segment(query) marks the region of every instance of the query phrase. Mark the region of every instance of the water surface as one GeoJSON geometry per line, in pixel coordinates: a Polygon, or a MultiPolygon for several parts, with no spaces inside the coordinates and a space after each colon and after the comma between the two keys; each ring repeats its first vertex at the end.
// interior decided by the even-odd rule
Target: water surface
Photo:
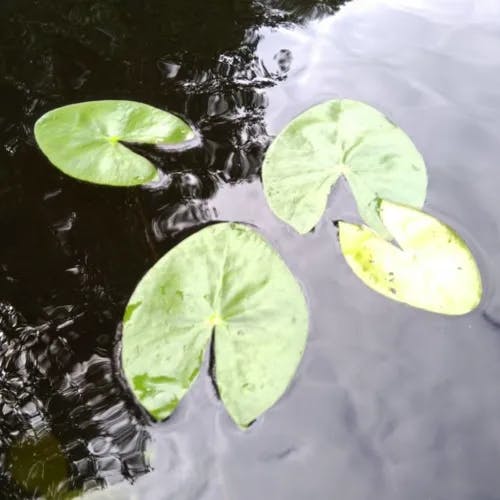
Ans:
{"type": "Polygon", "coordinates": [[[500,291],[500,207],[498,203],[500,151],[500,4],[495,0],[355,0],[345,3],[310,1],[86,1],[4,0],[0,8],[0,297],[0,497],[8,499],[33,498],[47,490],[57,499],[63,491],[88,492],[89,498],[176,500],[332,499],[349,500],[500,500],[500,291]],[[123,309],[137,281],[162,254],[198,226],[218,219],[254,223],[280,252],[304,287],[311,311],[310,339],[302,364],[287,394],[245,433],[236,428],[217,399],[206,369],[169,421],[153,425],[135,405],[122,381],[115,353],[123,309]],[[459,230],[476,255],[485,281],[485,297],[479,308],[467,316],[452,318],[415,310],[373,293],[353,276],[340,254],[333,220],[358,220],[351,196],[345,184],[334,188],[326,215],[313,232],[301,238],[272,215],[264,200],[260,178],[262,156],[271,138],[293,117],[315,103],[340,96],[372,103],[408,132],[426,159],[430,181],[426,209],[459,230]],[[72,102],[107,98],[134,99],[172,111],[191,121],[200,131],[204,142],[197,148],[174,154],[142,149],[165,172],[160,183],[142,188],[118,189],[89,185],[70,179],[52,168],[34,144],[31,125],[45,111],[72,102]],[[47,479],[34,485],[25,472],[45,461],[47,479]]]}

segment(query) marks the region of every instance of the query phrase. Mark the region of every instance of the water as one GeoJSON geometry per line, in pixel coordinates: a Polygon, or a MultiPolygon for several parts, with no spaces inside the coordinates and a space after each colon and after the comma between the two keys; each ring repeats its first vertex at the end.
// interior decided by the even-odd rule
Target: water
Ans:
{"type": "Polygon", "coordinates": [[[4,0],[0,8],[0,407],[0,498],[33,498],[43,493],[59,499],[69,490],[94,498],[172,500],[337,499],[348,500],[500,500],[500,430],[500,291],[500,221],[498,169],[500,154],[500,4],[495,0],[352,0],[336,11],[336,2],[196,0],[177,2],[4,0]],[[286,395],[244,434],[235,427],[218,402],[206,370],[169,421],[152,425],[136,407],[121,379],[115,351],[124,307],[138,279],[164,252],[198,226],[212,220],[236,220],[256,224],[281,253],[306,290],[312,318],[308,347],[296,378],[286,395]],[[335,97],[360,99],[378,107],[409,133],[426,159],[430,180],[426,209],[453,226],[464,236],[479,261],[487,291],[480,308],[465,317],[451,318],[423,312],[389,301],[365,288],[350,272],[340,254],[333,219],[358,220],[347,186],[335,187],[327,212],[314,232],[302,238],[272,216],[264,200],[258,172],[269,140],[294,116],[313,104],[335,97]],[[48,164],[34,144],[31,125],[46,110],[68,103],[101,98],[129,98],[165,108],[190,120],[202,133],[202,146],[174,154],[142,148],[165,172],[159,184],[142,188],[116,189],[83,184],[62,175],[48,164]]]}

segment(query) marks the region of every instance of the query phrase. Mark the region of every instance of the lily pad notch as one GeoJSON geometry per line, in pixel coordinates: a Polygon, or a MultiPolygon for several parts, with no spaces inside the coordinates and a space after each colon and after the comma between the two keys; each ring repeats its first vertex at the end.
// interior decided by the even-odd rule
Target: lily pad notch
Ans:
{"type": "Polygon", "coordinates": [[[42,151],[53,165],[66,174],[80,180],[100,184],[115,186],[131,186],[144,184],[154,180],[158,175],[156,167],[147,159],[128,148],[124,143],[163,145],[182,145],[196,137],[194,130],[184,121],[172,114],[143,103],[123,100],[102,100],[85,102],[68,105],[50,111],[37,120],[34,127],[35,138],[42,151]]]}
{"type": "Polygon", "coordinates": [[[206,349],[213,341],[215,383],[220,397],[230,416],[239,427],[245,428],[276,402],[286,390],[295,373],[305,348],[308,328],[308,314],[305,299],[299,285],[281,258],[260,235],[248,226],[235,223],[219,223],[205,228],[184,240],[166,254],[148,271],[132,294],[124,316],[122,358],[122,365],[127,382],[141,405],[157,420],[165,419],[173,412],[198,375],[206,349]]]}

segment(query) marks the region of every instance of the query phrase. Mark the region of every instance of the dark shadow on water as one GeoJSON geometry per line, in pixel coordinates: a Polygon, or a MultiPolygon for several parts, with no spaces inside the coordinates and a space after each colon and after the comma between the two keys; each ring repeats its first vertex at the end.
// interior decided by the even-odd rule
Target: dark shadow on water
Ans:
{"type": "MultiPolygon", "coordinates": [[[[0,7],[0,229],[3,236],[0,252],[0,489],[2,498],[26,498],[44,492],[31,484],[20,484],[11,463],[27,460],[23,442],[32,446],[51,435],[69,464],[64,489],[78,491],[136,478],[150,470],[145,455],[148,439],[147,420],[137,411],[131,397],[120,381],[114,361],[116,330],[128,298],[141,276],[163,253],[191,231],[217,218],[207,203],[222,184],[257,181],[262,158],[269,141],[262,117],[267,104],[265,89],[286,78],[292,55],[284,49],[277,52],[278,72],[271,73],[255,55],[259,26],[300,23],[335,11],[342,2],[276,0],[271,2],[220,0],[212,3],[204,0],[92,1],[5,0],[0,7]],[[38,150],[31,131],[35,120],[49,109],[74,102],[116,98],[142,101],[169,110],[191,121],[203,137],[202,144],[182,152],[166,153],[153,148],[137,147],[163,171],[160,184],[141,188],[117,189],[80,183],[57,172],[38,150]]],[[[53,478],[39,477],[44,488],[57,488],[58,468],[53,478]]],[[[15,466],[21,471],[44,460],[43,453],[32,453],[34,463],[15,466]]]]}

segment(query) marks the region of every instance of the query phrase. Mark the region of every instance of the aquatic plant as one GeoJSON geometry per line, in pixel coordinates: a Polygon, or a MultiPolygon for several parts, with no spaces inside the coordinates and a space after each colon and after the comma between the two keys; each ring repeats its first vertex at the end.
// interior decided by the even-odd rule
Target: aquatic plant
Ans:
{"type": "Polygon", "coordinates": [[[262,176],[265,194],[269,204],[276,215],[302,234],[307,233],[318,223],[325,209],[332,187],[342,175],[349,184],[360,214],[364,221],[378,233],[389,236],[380,219],[378,209],[380,198],[418,208],[422,207],[426,197],[427,177],[425,165],[422,157],[408,136],[376,109],[364,103],[350,100],[332,100],[312,107],[291,121],[275,139],[267,151],[262,170],[262,176]]]}
{"type": "Polygon", "coordinates": [[[221,399],[233,420],[241,427],[246,427],[274,403],[282,395],[294,374],[305,347],[308,325],[307,307],[299,285],[283,261],[256,231],[242,224],[220,223],[202,229],[173,248],[148,271],[132,295],[125,312],[123,331],[123,369],[128,382],[137,398],[153,417],[160,420],[169,416],[197,377],[206,350],[212,337],[214,358],[213,376],[221,399]]]}
{"type": "Polygon", "coordinates": [[[37,143],[53,165],[68,175],[77,179],[94,183],[118,186],[129,186],[147,183],[157,177],[157,170],[150,161],[129,149],[124,143],[147,144],[180,144],[195,137],[194,132],[189,125],[176,116],[148,105],[131,101],[106,100],[78,103],[58,108],[45,114],[36,122],[34,131],[37,143]]]}
{"type": "Polygon", "coordinates": [[[262,173],[265,195],[274,213],[301,233],[306,233],[318,223],[325,209],[332,186],[342,175],[347,180],[362,218],[368,226],[362,227],[340,222],[339,235],[341,250],[348,264],[358,277],[372,289],[388,297],[422,309],[447,314],[464,314],[478,306],[482,292],[481,277],[473,256],[463,240],[450,228],[434,218],[419,211],[426,199],[427,175],[423,158],[407,135],[378,111],[364,103],[350,100],[331,100],[313,107],[292,120],[275,139],[267,152],[262,173]],[[385,240],[396,238],[402,249],[385,240]]]}
{"type": "Polygon", "coordinates": [[[481,277],[473,256],[464,242],[452,229],[431,216],[415,209],[383,201],[380,207],[380,215],[384,224],[399,246],[382,238],[367,227],[355,225],[343,222],[339,222],[339,241],[342,252],[352,270],[364,283],[376,291],[392,299],[423,309],[443,314],[455,315],[464,314],[472,310],[479,304],[482,292],[481,277]]]}
{"type": "MultiPolygon", "coordinates": [[[[148,271],[132,294],[124,314],[122,363],[125,376],[139,403],[158,421],[170,416],[197,377],[208,345],[213,342],[213,377],[221,399],[235,423],[243,429],[275,403],[285,391],[296,370],[304,350],[308,327],[308,313],[302,291],[281,258],[257,232],[243,224],[221,223],[204,228],[175,246],[148,271]]],[[[405,133],[370,105],[350,100],[334,100],[315,106],[294,119],[274,140],[265,157],[262,173],[265,194],[274,213],[302,234],[309,232],[321,219],[332,187],[342,175],[347,180],[366,226],[339,221],[339,244],[348,265],[366,285],[387,297],[422,309],[445,314],[464,314],[477,307],[482,295],[481,277],[472,253],[454,230],[422,211],[427,189],[427,171],[421,155],[405,133]]],[[[47,113],[35,124],[35,138],[52,164],[75,178],[95,183],[124,186],[147,183],[157,175],[156,168],[147,160],[128,149],[124,143],[180,144],[195,137],[194,131],[180,118],[147,105],[128,101],[97,101],[66,106],[47,113]]]]}

